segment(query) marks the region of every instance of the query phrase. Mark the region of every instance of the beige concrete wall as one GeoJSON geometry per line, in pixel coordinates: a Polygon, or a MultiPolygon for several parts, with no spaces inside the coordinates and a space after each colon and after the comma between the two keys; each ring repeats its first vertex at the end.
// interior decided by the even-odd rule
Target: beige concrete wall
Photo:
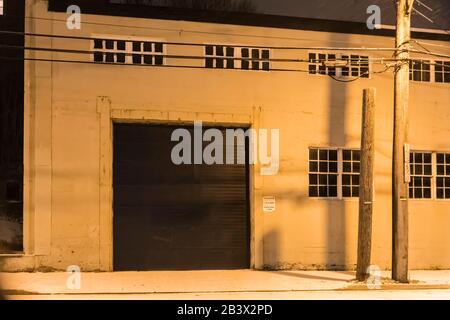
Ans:
{"type": "MultiPolygon", "coordinates": [[[[68,265],[77,264],[84,270],[110,270],[112,266],[112,197],[111,182],[112,140],[111,121],[188,122],[198,120],[214,123],[249,123],[255,128],[280,128],[280,170],[277,176],[260,176],[257,166],[252,169],[252,265],[257,268],[353,268],[356,262],[358,200],[315,200],[308,197],[308,148],[312,146],[359,148],[360,139],[362,88],[377,87],[375,178],[375,203],[373,233],[373,264],[389,269],[391,256],[391,165],[393,80],[391,72],[378,74],[350,83],[339,83],[326,77],[297,72],[260,72],[233,70],[188,69],[39,62],[27,61],[26,66],[25,214],[25,255],[3,259],[4,267],[11,270],[44,268],[65,269],[68,265]],[[275,195],[277,203],[276,213],[262,213],[262,196],[275,195]]],[[[66,14],[46,12],[47,1],[27,1],[27,16],[50,18],[55,20],[27,19],[26,26],[28,32],[81,36],[103,35],[130,36],[173,42],[240,44],[252,46],[350,46],[393,47],[393,39],[384,37],[198,23],[83,15],[82,30],[68,31],[65,26],[66,14]]],[[[450,268],[450,201],[410,200],[410,268],[450,268]]],[[[411,83],[410,140],[412,150],[450,151],[450,84],[411,83]]],[[[27,44],[34,46],[90,50],[91,42],[83,40],[28,37],[27,44]]],[[[30,58],[91,60],[90,56],[63,53],[27,52],[30,58]]],[[[277,51],[272,51],[272,57],[307,59],[308,51],[277,51]]],[[[203,47],[169,47],[171,54],[203,55],[203,47]]],[[[307,64],[274,63],[274,68],[307,68],[307,64]]],[[[202,61],[177,61],[169,59],[168,63],[202,65],[202,61]]],[[[371,53],[370,57],[384,57],[391,53],[371,53]]],[[[374,65],[374,71],[382,70],[384,66],[374,65]]],[[[429,39],[430,43],[449,46],[429,39]]]]}

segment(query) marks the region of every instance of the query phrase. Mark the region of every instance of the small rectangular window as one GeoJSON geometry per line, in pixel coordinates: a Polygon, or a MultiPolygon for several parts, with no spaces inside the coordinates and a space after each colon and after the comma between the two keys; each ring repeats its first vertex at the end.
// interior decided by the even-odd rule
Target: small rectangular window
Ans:
{"type": "Polygon", "coordinates": [[[248,48],[241,48],[239,49],[234,47],[221,45],[205,45],[205,67],[208,68],[231,69],[254,70],[259,70],[270,71],[270,51],[266,49],[248,48]]]}
{"type": "Polygon", "coordinates": [[[435,82],[442,83],[450,83],[450,61],[435,61],[435,82]]]}
{"type": "Polygon", "coordinates": [[[437,153],[436,156],[436,199],[450,199],[450,153],[437,153]]]}
{"type": "Polygon", "coordinates": [[[338,195],[338,151],[333,149],[315,149],[313,148],[309,150],[309,197],[323,197],[336,198],[338,195]]]}
{"type": "Polygon", "coordinates": [[[409,76],[412,81],[430,82],[430,61],[428,60],[412,60],[409,65],[410,69],[409,76]]]}
{"type": "Polygon", "coordinates": [[[368,56],[340,54],[334,53],[315,53],[311,52],[308,56],[309,62],[308,70],[310,74],[316,74],[340,77],[346,77],[350,76],[355,77],[369,78],[369,58],[368,56]]]}
{"type": "Polygon", "coordinates": [[[359,186],[360,164],[360,150],[343,150],[342,153],[343,166],[342,181],[342,197],[359,197],[359,186]]]}
{"type": "Polygon", "coordinates": [[[432,164],[432,152],[410,152],[410,164],[411,180],[409,186],[409,197],[413,199],[431,199],[432,197],[432,164]]]}

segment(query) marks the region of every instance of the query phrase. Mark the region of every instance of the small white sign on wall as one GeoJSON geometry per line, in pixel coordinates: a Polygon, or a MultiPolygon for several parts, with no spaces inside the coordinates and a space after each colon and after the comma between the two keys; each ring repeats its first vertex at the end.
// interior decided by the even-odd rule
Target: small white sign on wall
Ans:
{"type": "Polygon", "coordinates": [[[276,209],[276,201],[274,196],[266,196],[264,197],[263,198],[263,212],[274,212],[276,209]]]}

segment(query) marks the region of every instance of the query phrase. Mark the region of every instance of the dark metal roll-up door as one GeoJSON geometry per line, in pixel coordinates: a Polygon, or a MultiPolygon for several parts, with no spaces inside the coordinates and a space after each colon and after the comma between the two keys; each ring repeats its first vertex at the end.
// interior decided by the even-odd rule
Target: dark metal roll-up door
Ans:
{"type": "MultiPolygon", "coordinates": [[[[250,231],[248,181],[248,160],[244,164],[222,165],[174,165],[171,159],[172,148],[179,142],[171,142],[172,131],[180,127],[159,125],[123,124],[114,124],[114,174],[113,178],[114,198],[114,270],[180,270],[203,269],[229,269],[250,268],[250,231]]],[[[193,134],[193,127],[184,127],[193,134]]],[[[248,159],[248,141],[245,150],[248,159]]],[[[218,128],[223,132],[225,128],[218,128]]]]}

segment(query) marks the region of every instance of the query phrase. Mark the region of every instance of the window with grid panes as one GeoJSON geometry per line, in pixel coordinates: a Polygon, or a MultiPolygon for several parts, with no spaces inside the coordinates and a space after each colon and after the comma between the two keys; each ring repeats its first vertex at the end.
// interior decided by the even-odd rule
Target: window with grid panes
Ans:
{"type": "Polygon", "coordinates": [[[343,163],[342,170],[342,197],[359,197],[359,187],[360,165],[360,150],[342,150],[342,159],[343,163]]]}
{"type": "Polygon", "coordinates": [[[434,64],[435,72],[435,82],[442,83],[450,83],[450,61],[435,61],[435,66],[434,64]]]}
{"type": "Polygon", "coordinates": [[[410,166],[411,180],[409,186],[409,197],[413,199],[432,199],[432,152],[410,152],[410,166]]]}
{"type": "Polygon", "coordinates": [[[436,199],[450,199],[450,153],[437,153],[436,156],[436,199]]]}
{"type": "Polygon", "coordinates": [[[410,75],[409,73],[410,80],[416,81],[429,82],[430,82],[430,61],[428,60],[414,60],[410,61],[410,75]]]}
{"type": "Polygon", "coordinates": [[[353,55],[342,55],[341,58],[343,60],[347,60],[347,67],[342,67],[341,75],[344,77],[348,76],[355,77],[369,78],[369,56],[353,55]]]}
{"type": "Polygon", "coordinates": [[[338,151],[331,149],[323,149],[311,148],[309,151],[309,197],[327,197],[334,198],[338,196],[338,151]]]}
{"type": "Polygon", "coordinates": [[[315,74],[328,75],[335,76],[336,74],[336,67],[329,66],[325,66],[323,62],[331,61],[335,61],[336,59],[336,54],[322,53],[309,53],[309,73],[311,74],[315,74]]]}

